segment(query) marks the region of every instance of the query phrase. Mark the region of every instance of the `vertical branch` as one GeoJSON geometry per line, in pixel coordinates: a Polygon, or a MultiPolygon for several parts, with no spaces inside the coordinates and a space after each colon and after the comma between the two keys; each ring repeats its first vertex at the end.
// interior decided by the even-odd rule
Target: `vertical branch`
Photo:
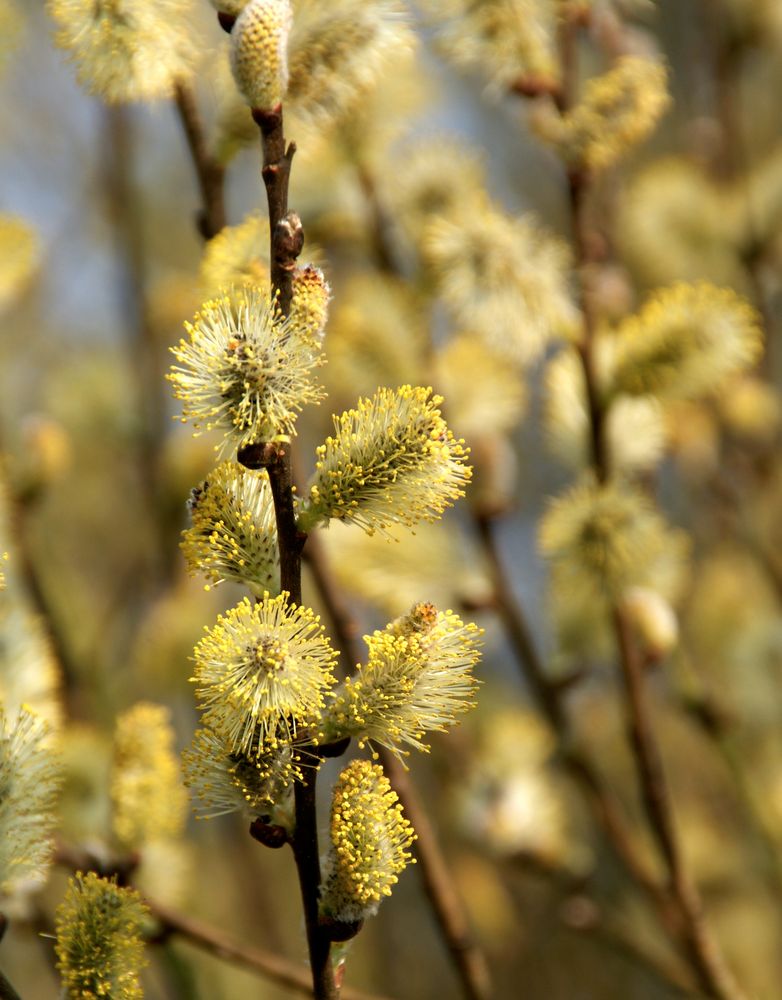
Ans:
{"type": "Polygon", "coordinates": [[[655,907],[664,926],[675,936],[679,929],[679,919],[668,894],[638,852],[626,823],[590,759],[574,744],[566,711],[562,703],[562,689],[548,679],[521,607],[513,598],[511,584],[500,559],[491,518],[477,514],[475,518],[484,553],[488,559],[495,607],[534,700],[559,740],[561,761],[573,779],[582,789],[599,825],[617,858],[632,881],[636,883],[655,907]]]}
{"type": "MultiPolygon", "coordinates": [[[[671,799],[654,730],[642,667],[627,618],[621,608],[613,607],[612,620],[617,645],[631,745],[644,807],[651,831],[667,870],[669,890],[680,914],[682,943],[701,987],[707,995],[722,1000],[740,1000],[743,994],[725,963],[718,947],[705,925],[700,897],[688,869],[675,829],[671,799]]],[[[591,432],[593,466],[599,483],[607,482],[610,473],[605,437],[604,412],[600,400],[594,366],[595,319],[590,298],[584,286],[586,266],[592,263],[586,209],[590,183],[585,170],[568,170],[568,188],[577,261],[581,269],[581,309],[583,320],[582,342],[579,349],[586,383],[591,432]]],[[[576,54],[576,26],[571,20],[563,24],[562,48],[563,82],[560,110],[566,111],[573,99],[577,77],[576,54]]]]}
{"type": "Polygon", "coordinates": [[[19,995],[2,972],[0,970],[0,1000],[21,1000],[19,995]]]}
{"type": "Polygon", "coordinates": [[[295,783],[295,804],[296,824],[292,845],[300,883],[314,992],[316,1000],[337,1000],[339,993],[335,983],[330,954],[330,939],[327,932],[319,924],[319,910],[318,905],[321,877],[316,816],[316,767],[305,767],[303,779],[295,783]]]}
{"type": "Polygon", "coordinates": [[[726,1000],[740,1000],[743,994],[727,966],[715,941],[706,926],[700,896],[691,877],[675,830],[672,805],[652,722],[650,708],[645,689],[642,665],[633,642],[630,626],[625,617],[617,608],[613,610],[614,627],[619,648],[621,673],[628,714],[631,742],[644,804],[652,832],[665,862],[668,873],[670,891],[678,906],[682,917],[682,933],[686,949],[701,985],[707,995],[726,1000]]]}
{"type": "MultiPolygon", "coordinates": [[[[303,229],[298,214],[288,211],[288,190],[291,166],[296,149],[294,142],[287,146],[284,134],[282,107],[269,112],[254,111],[253,115],[260,128],[263,154],[262,174],[267,196],[270,230],[271,281],[280,315],[287,315],[291,304],[293,272],[303,245],[303,229]]],[[[293,495],[293,484],[289,446],[284,444],[249,445],[240,451],[237,459],[248,468],[266,467],[269,476],[275,509],[279,542],[282,589],[288,592],[293,603],[301,604],[301,552],[305,538],[297,529],[293,495]]]]}
{"type": "Polygon", "coordinates": [[[36,498],[21,496],[9,490],[9,518],[20,569],[26,592],[49,640],[54,657],[59,667],[62,700],[67,718],[80,718],[83,714],[82,700],[79,688],[79,665],[72,651],[71,636],[57,613],[39,569],[39,565],[27,521],[36,498]]]}
{"type": "MultiPolygon", "coordinates": [[[[270,231],[271,283],[279,312],[283,317],[290,310],[293,272],[303,244],[303,231],[299,217],[288,210],[288,188],[295,143],[286,146],[282,111],[280,107],[269,113],[253,112],[260,130],[263,156],[262,176],[267,196],[270,231]]],[[[303,779],[294,786],[296,826],[291,840],[301,891],[315,1000],[338,1000],[330,956],[330,937],[319,924],[318,902],[321,877],[317,829],[316,796],[317,767],[306,766],[303,779]]],[[[290,450],[284,443],[258,443],[241,449],[236,459],[248,469],[267,469],[275,508],[281,572],[281,588],[288,592],[290,603],[301,604],[301,553],[306,536],[299,532],[296,521],[290,450]]],[[[210,158],[192,93],[181,81],[176,88],[175,99],[199,182],[202,199],[202,210],[199,216],[199,230],[206,239],[214,235],[225,225],[222,168],[210,158]]]]}
{"type": "Polygon", "coordinates": [[[185,80],[178,80],[175,86],[174,100],[195,169],[203,206],[197,215],[197,228],[205,240],[214,237],[226,224],[223,187],[224,169],[209,153],[202,123],[191,86],[185,80]]]}
{"type": "MultiPolygon", "coordinates": [[[[288,209],[288,187],[295,144],[285,145],[282,106],[268,112],[254,111],[253,115],[260,129],[263,155],[262,175],[267,195],[270,230],[271,287],[281,316],[287,315],[291,305],[293,272],[303,244],[303,230],[299,217],[288,209]]],[[[295,827],[291,840],[301,893],[315,1000],[337,1000],[339,992],[335,982],[330,953],[331,942],[327,929],[319,923],[319,900],[321,877],[317,827],[316,794],[317,766],[306,765],[302,778],[294,783],[295,827]]],[[[286,444],[260,443],[240,449],[237,459],[248,468],[265,468],[269,476],[275,510],[281,571],[281,585],[291,603],[301,604],[301,552],[307,536],[299,532],[296,520],[290,450],[286,444]]]]}

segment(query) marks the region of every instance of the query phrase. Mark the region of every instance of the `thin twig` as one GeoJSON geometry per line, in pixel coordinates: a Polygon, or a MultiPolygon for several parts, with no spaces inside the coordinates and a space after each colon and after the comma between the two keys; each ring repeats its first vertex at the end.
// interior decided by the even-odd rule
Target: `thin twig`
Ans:
{"type": "MultiPolygon", "coordinates": [[[[704,992],[721,1000],[740,1000],[743,994],[723,960],[721,953],[705,924],[700,897],[687,867],[674,826],[671,800],[652,723],[642,667],[626,614],[618,606],[612,610],[612,621],[617,644],[632,749],[644,805],[650,828],[666,866],[670,893],[680,912],[682,944],[704,992]]],[[[586,267],[592,262],[586,212],[586,201],[590,187],[589,177],[584,171],[569,169],[568,184],[576,258],[582,272],[581,305],[583,332],[580,353],[586,383],[591,435],[593,468],[599,482],[606,483],[610,473],[605,436],[605,414],[600,400],[594,363],[595,321],[584,281],[586,267]]],[[[565,111],[573,100],[577,77],[575,25],[566,22],[563,26],[562,45],[563,79],[561,109],[565,111]]]]}
{"type": "Polygon", "coordinates": [[[590,892],[590,878],[573,873],[561,865],[532,851],[518,853],[507,858],[509,863],[525,872],[543,879],[563,899],[559,911],[562,922],[569,930],[588,935],[602,945],[640,968],[653,977],[668,991],[673,990],[677,996],[694,997],[694,993],[685,971],[639,944],[624,928],[606,918],[600,903],[590,892]]]}
{"type": "MultiPolygon", "coordinates": [[[[271,287],[281,316],[286,316],[290,310],[293,288],[293,274],[303,243],[303,230],[299,217],[288,209],[288,189],[295,144],[286,145],[282,106],[268,112],[253,110],[253,116],[260,129],[263,158],[262,174],[267,196],[270,231],[271,287]]],[[[295,829],[291,839],[303,906],[313,988],[316,1000],[337,1000],[339,993],[335,980],[331,957],[331,941],[328,931],[319,921],[319,899],[321,876],[317,829],[316,796],[317,768],[304,768],[304,776],[294,783],[295,829]]],[[[280,562],[281,587],[292,604],[301,605],[301,551],[307,536],[298,531],[295,510],[290,450],[289,446],[260,443],[240,449],[237,459],[248,468],[265,467],[269,476],[275,511],[280,562]]]]}
{"type": "Polygon", "coordinates": [[[651,977],[666,991],[666,995],[672,991],[675,996],[693,998],[697,995],[678,970],[668,962],[639,945],[638,941],[619,927],[604,920],[599,910],[581,924],[575,919],[568,919],[570,914],[565,915],[567,926],[573,931],[586,934],[612,952],[637,967],[651,977]]]}
{"type": "Polygon", "coordinates": [[[60,691],[67,718],[78,718],[83,714],[79,694],[79,669],[71,648],[70,639],[54,608],[39,570],[38,562],[33,551],[27,522],[32,498],[26,499],[12,494],[9,498],[9,512],[13,530],[13,536],[25,590],[49,640],[52,653],[59,668],[60,691]]]}
{"type": "Polygon", "coordinates": [[[0,972],[0,1000],[21,1000],[19,995],[5,976],[1,970],[0,972]]]}
{"type": "Polygon", "coordinates": [[[641,665],[626,616],[616,608],[612,615],[619,648],[621,672],[630,728],[631,742],[644,804],[651,828],[668,870],[671,893],[678,905],[682,916],[682,932],[685,946],[702,987],[709,995],[726,1000],[738,1000],[744,995],[735,981],[705,923],[701,900],[690,874],[675,830],[671,800],[653,728],[641,665]]]}
{"type": "Polygon", "coordinates": [[[175,103],[195,169],[202,200],[202,207],[197,216],[197,227],[204,239],[210,239],[222,230],[226,223],[223,186],[224,174],[224,167],[213,158],[208,149],[205,133],[192,88],[188,82],[180,79],[175,86],[174,97],[175,103]]]}
{"type": "Polygon", "coordinates": [[[496,543],[493,520],[477,513],[475,520],[484,553],[487,558],[493,586],[494,605],[537,705],[558,737],[561,762],[581,788],[616,856],[630,877],[643,891],[655,906],[664,924],[671,930],[677,929],[679,921],[668,894],[638,852],[630,832],[602,779],[590,760],[573,742],[567,715],[561,701],[563,691],[547,678],[522,608],[513,595],[511,583],[503,566],[496,543]]]}
{"type": "MultiPolygon", "coordinates": [[[[218,957],[257,972],[273,982],[306,996],[313,996],[311,977],[308,971],[270,952],[237,944],[219,930],[201,921],[155,902],[145,900],[152,914],[160,924],[164,933],[179,935],[196,946],[218,957]]],[[[342,1000],[387,1000],[384,997],[345,987],[341,994],[342,1000]]]]}

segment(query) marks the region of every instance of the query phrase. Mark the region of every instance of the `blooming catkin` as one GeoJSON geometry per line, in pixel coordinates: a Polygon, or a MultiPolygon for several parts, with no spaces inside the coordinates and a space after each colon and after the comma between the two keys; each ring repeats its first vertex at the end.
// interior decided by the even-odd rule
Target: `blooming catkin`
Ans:
{"type": "Polygon", "coordinates": [[[141,1000],[143,993],[138,974],[146,962],[142,937],[142,924],[147,911],[138,893],[90,872],[86,876],[79,873],[71,879],[64,899],[57,910],[56,925],[57,942],[55,947],[66,1000],[97,1000],[104,997],[113,1000],[141,1000]]]}
{"type": "Polygon", "coordinates": [[[665,66],[656,60],[635,56],[623,56],[609,72],[587,81],[581,101],[567,113],[561,116],[551,105],[542,105],[533,119],[533,124],[542,139],[551,143],[568,164],[595,170],[607,168],[648,137],[670,104],[670,97],[666,88],[667,74],[665,66]]]}
{"type": "Polygon", "coordinates": [[[287,101],[301,117],[325,123],[344,115],[355,107],[373,86],[391,58],[398,60],[412,44],[412,36],[406,24],[403,5],[394,0],[309,0],[297,0],[288,48],[289,76],[287,101]]]}
{"type": "Polygon", "coordinates": [[[540,524],[540,547],[552,566],[553,582],[563,601],[567,600],[568,592],[589,591],[594,597],[603,596],[617,601],[628,588],[644,584],[650,567],[667,550],[672,551],[676,546],[669,528],[645,495],[635,488],[619,483],[599,484],[586,479],[551,503],[540,524]]]}
{"type": "Polygon", "coordinates": [[[170,98],[177,80],[188,75],[196,50],[190,28],[192,14],[189,0],[101,0],[48,0],[47,10],[58,25],[57,42],[77,65],[77,78],[89,93],[97,95],[110,103],[170,98]]]}
{"type": "Polygon", "coordinates": [[[762,336],[759,317],[755,310],[732,290],[703,282],[692,285],[681,283],[656,292],[638,313],[626,319],[618,328],[615,366],[612,379],[614,390],[633,395],[650,394],[669,399],[691,399],[718,390],[729,376],[745,371],[759,358],[762,351],[762,336]]]}
{"type": "Polygon", "coordinates": [[[204,296],[217,296],[230,286],[254,285],[264,289],[268,288],[270,280],[269,255],[269,226],[267,218],[249,214],[240,224],[225,227],[205,244],[199,270],[199,280],[204,296]]]}
{"type": "Polygon", "coordinates": [[[301,763],[305,755],[288,746],[260,749],[260,743],[250,747],[246,753],[232,750],[228,741],[207,725],[195,732],[190,748],[182,753],[185,783],[201,803],[197,814],[199,818],[210,818],[242,810],[252,817],[270,813],[276,822],[286,825],[293,780],[302,778],[301,763]]]}
{"type": "Polygon", "coordinates": [[[557,54],[558,18],[562,16],[559,0],[424,0],[423,7],[435,30],[435,43],[447,58],[460,67],[478,72],[489,79],[493,89],[500,92],[524,75],[553,81],[559,73],[557,54]]]}
{"type": "Polygon", "coordinates": [[[322,914],[342,922],[352,923],[374,914],[383,898],[390,895],[399,874],[411,860],[410,848],[415,838],[412,826],[403,814],[401,806],[381,767],[364,760],[354,760],[341,772],[333,791],[330,832],[331,842],[325,864],[320,906],[322,914]]]}
{"type": "Polygon", "coordinates": [[[8,716],[14,716],[23,707],[28,708],[54,728],[59,728],[63,714],[60,669],[51,647],[50,639],[41,620],[29,611],[17,593],[11,590],[0,604],[0,703],[8,716]]]}
{"type": "Polygon", "coordinates": [[[429,388],[404,386],[396,390],[382,388],[371,398],[361,398],[356,407],[335,418],[335,435],[317,449],[316,471],[310,481],[300,514],[300,528],[307,531],[317,523],[335,518],[358,524],[370,533],[396,523],[411,526],[420,520],[436,520],[455,499],[462,495],[471,471],[465,464],[467,453],[463,442],[454,438],[438,408],[442,397],[432,396],[429,388]]]}
{"type": "Polygon", "coordinates": [[[451,611],[439,612],[432,604],[414,605],[411,611],[365,639],[370,650],[367,663],[358,667],[354,676],[346,679],[337,691],[325,717],[323,738],[328,742],[346,735],[356,736],[361,746],[370,739],[397,752],[404,743],[420,750],[428,749],[421,739],[425,732],[442,731],[455,723],[456,716],[471,709],[477,682],[472,672],[480,656],[478,648],[481,632],[474,624],[465,624],[451,611]]]}
{"type": "Polygon", "coordinates": [[[250,0],[237,19],[231,34],[231,66],[238,89],[251,108],[266,112],[275,111],[284,99],[288,83],[287,41],[292,21],[292,12],[289,0],[250,0]]]}
{"type": "Polygon", "coordinates": [[[192,491],[189,505],[192,526],[183,532],[181,547],[191,574],[202,573],[215,585],[227,579],[247,585],[257,596],[279,589],[279,555],[273,501],[267,473],[251,471],[234,462],[224,462],[215,468],[207,479],[192,491]]]}
{"type": "Polygon", "coordinates": [[[295,420],[304,405],[322,398],[322,390],[314,380],[313,372],[323,361],[319,340],[309,335],[309,327],[300,330],[294,315],[282,319],[269,293],[256,287],[246,286],[207,302],[191,323],[184,324],[190,339],[183,339],[171,350],[179,364],[173,367],[168,376],[177,398],[182,401],[182,421],[192,420],[196,431],[218,429],[224,432],[223,449],[283,438],[295,432],[295,420]]]}
{"type": "Polygon", "coordinates": [[[262,601],[253,604],[247,598],[219,618],[215,626],[205,634],[194,650],[197,695],[207,722],[226,742],[232,752],[261,754],[264,750],[294,739],[299,729],[312,723],[325,703],[325,694],[334,683],[333,668],[336,657],[318,617],[309,608],[287,605],[287,592],[273,598],[266,595],[262,601]]]}
{"type": "Polygon", "coordinates": [[[48,742],[49,726],[24,706],[12,724],[0,709],[0,894],[11,893],[16,884],[22,881],[43,882],[49,867],[57,796],[60,782],[59,767],[48,742]]]}
{"type": "Polygon", "coordinates": [[[448,311],[463,328],[480,334],[491,347],[511,361],[525,365],[538,357],[553,334],[569,333],[575,326],[577,314],[568,289],[569,253],[564,243],[547,232],[531,218],[511,218],[484,197],[470,201],[459,214],[433,219],[425,230],[421,244],[424,263],[448,311]]]}

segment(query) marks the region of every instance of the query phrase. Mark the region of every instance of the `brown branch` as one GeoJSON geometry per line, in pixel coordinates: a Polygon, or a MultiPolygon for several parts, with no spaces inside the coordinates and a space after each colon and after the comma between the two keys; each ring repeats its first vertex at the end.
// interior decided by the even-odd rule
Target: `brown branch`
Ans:
{"type": "MultiPolygon", "coordinates": [[[[146,900],[152,914],[160,924],[164,935],[173,934],[179,935],[194,945],[220,958],[259,973],[268,979],[299,994],[313,996],[311,977],[308,971],[270,952],[237,944],[219,930],[201,921],[173,910],[158,903],[146,900]]],[[[387,1000],[384,997],[345,987],[342,992],[342,1000],[387,1000]]]]}
{"type": "Polygon", "coordinates": [[[488,1000],[492,991],[490,974],[484,954],[477,944],[471,931],[465,911],[437,840],[436,834],[408,772],[391,751],[379,745],[376,749],[384,770],[398,796],[406,816],[412,824],[417,836],[414,848],[424,888],[459,974],[465,996],[471,1000],[488,1000]]]}
{"type": "MultiPolygon", "coordinates": [[[[641,663],[626,615],[617,607],[612,610],[612,621],[618,650],[631,745],[643,801],[650,828],[667,869],[670,894],[678,909],[681,920],[681,943],[705,993],[720,1000],[740,1000],[743,994],[726,965],[718,947],[705,925],[700,897],[688,870],[675,830],[671,800],[652,723],[641,663]]],[[[587,266],[593,263],[585,204],[589,193],[589,178],[584,171],[569,169],[568,189],[577,262],[581,269],[581,307],[584,333],[579,348],[586,384],[591,433],[593,466],[599,483],[607,482],[610,472],[605,436],[605,415],[599,396],[593,353],[596,325],[585,280],[587,266]]],[[[563,87],[560,108],[565,112],[573,100],[577,79],[575,24],[564,21],[562,40],[563,87]]]]}
{"type": "Polygon", "coordinates": [[[2,972],[0,970],[0,1000],[21,1000],[20,996],[2,972]]]}
{"type": "MultiPolygon", "coordinates": [[[[280,315],[287,316],[291,305],[293,272],[303,244],[303,230],[299,217],[288,209],[288,187],[295,144],[286,145],[283,123],[283,112],[281,105],[268,113],[254,109],[253,116],[260,129],[263,158],[262,174],[267,196],[270,232],[271,287],[280,315]]],[[[295,829],[291,839],[303,906],[313,988],[316,1000],[336,1000],[339,996],[331,960],[331,939],[327,928],[319,923],[319,900],[321,877],[317,828],[316,795],[317,767],[304,768],[304,776],[294,783],[295,829]]],[[[281,588],[288,593],[288,602],[301,605],[301,551],[307,536],[298,531],[295,510],[290,448],[283,444],[262,443],[248,446],[239,451],[238,461],[249,468],[265,467],[268,472],[274,503],[281,574],[281,588]]]]}
{"type": "Polygon", "coordinates": [[[576,897],[566,901],[561,918],[569,929],[580,934],[587,934],[599,944],[643,971],[665,989],[667,996],[672,990],[675,996],[693,998],[697,996],[678,968],[641,946],[633,937],[618,926],[605,920],[598,907],[591,899],[576,897]]]}
{"type": "Polygon", "coordinates": [[[654,732],[644,683],[643,670],[626,616],[618,608],[613,613],[613,622],[618,644],[622,680],[627,708],[631,742],[644,804],[651,829],[667,867],[671,893],[681,912],[684,944],[702,987],[708,995],[727,1000],[736,1000],[743,996],[705,924],[701,900],[689,872],[675,830],[671,800],[654,732]]]}
{"type": "Polygon", "coordinates": [[[543,879],[562,899],[559,911],[561,921],[569,930],[582,934],[587,934],[595,941],[642,969],[668,990],[673,990],[677,996],[694,997],[694,993],[685,972],[676,964],[672,964],[666,957],[658,956],[639,944],[634,938],[615,922],[606,921],[600,902],[590,893],[590,878],[574,873],[561,864],[533,852],[522,851],[508,857],[508,863],[524,872],[543,879]]]}
{"type": "MultiPolygon", "coordinates": [[[[286,147],[282,111],[280,107],[269,113],[254,111],[253,115],[260,129],[263,155],[262,175],[267,195],[270,230],[271,284],[281,316],[290,310],[293,271],[303,244],[303,230],[298,216],[287,209],[289,179],[295,144],[286,147]]],[[[304,909],[314,995],[321,1000],[336,1000],[338,995],[330,958],[330,938],[318,922],[318,899],[321,880],[315,802],[316,769],[307,769],[304,780],[295,783],[296,827],[292,842],[304,909]]],[[[296,522],[290,451],[284,444],[260,443],[242,448],[237,456],[239,462],[251,469],[265,468],[268,472],[275,510],[281,570],[281,589],[288,592],[288,600],[295,604],[301,604],[301,552],[306,536],[299,533],[296,522]]],[[[209,155],[192,93],[181,80],[176,87],[175,98],[198,177],[204,206],[199,220],[199,231],[209,239],[225,225],[222,187],[223,169],[209,155]]]]}
{"type": "Polygon", "coordinates": [[[223,229],[226,223],[223,186],[224,176],[224,167],[212,157],[209,151],[202,121],[197,106],[194,93],[189,83],[181,79],[175,84],[174,99],[195,170],[202,201],[202,206],[197,217],[197,228],[201,235],[208,241],[223,229]]]}
{"type": "Polygon", "coordinates": [[[9,500],[9,514],[13,531],[13,537],[25,590],[48,638],[51,650],[59,669],[62,697],[67,718],[80,718],[83,714],[79,686],[79,668],[64,627],[56,613],[40,573],[32,547],[27,523],[31,498],[26,499],[11,493],[9,500]]]}
{"type": "Polygon", "coordinates": [[[476,514],[474,520],[489,567],[493,588],[493,602],[529,688],[538,707],[558,737],[560,761],[581,789],[615,855],[629,876],[641,889],[654,905],[664,925],[673,933],[678,929],[679,920],[668,894],[636,850],[631,833],[598,772],[587,756],[574,744],[566,712],[562,703],[563,689],[548,679],[521,606],[513,596],[511,582],[504,568],[497,546],[492,518],[476,514]]]}
{"type": "Polygon", "coordinates": [[[292,839],[292,846],[300,883],[314,994],[317,1000],[338,1000],[340,992],[335,982],[330,954],[331,940],[326,928],[319,923],[319,897],[321,878],[316,811],[316,781],[318,770],[314,767],[304,768],[304,778],[295,782],[294,790],[296,823],[292,839]]]}

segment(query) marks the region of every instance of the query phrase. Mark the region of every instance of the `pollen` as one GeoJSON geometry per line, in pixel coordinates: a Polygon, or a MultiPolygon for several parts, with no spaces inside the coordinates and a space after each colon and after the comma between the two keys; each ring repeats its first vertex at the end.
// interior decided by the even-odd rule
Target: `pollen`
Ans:
{"type": "Polygon", "coordinates": [[[358,524],[370,533],[397,524],[412,526],[420,520],[434,521],[462,494],[472,472],[465,462],[468,453],[463,441],[455,439],[445,422],[438,407],[443,400],[428,388],[404,386],[397,390],[379,389],[373,397],[360,399],[356,407],[335,418],[335,434],[316,450],[316,471],[310,482],[300,515],[301,530],[334,518],[358,524]]]}
{"type": "Polygon", "coordinates": [[[326,860],[320,912],[339,920],[352,923],[374,914],[385,897],[390,896],[399,875],[413,858],[409,850],[415,838],[415,834],[380,766],[364,760],[354,760],[341,773],[333,791],[331,815],[331,846],[326,860]]]}
{"type": "Polygon", "coordinates": [[[69,999],[110,997],[114,1000],[141,1000],[143,993],[138,974],[146,963],[142,935],[143,923],[147,910],[137,892],[90,872],[70,879],[64,900],[57,909],[56,926],[57,941],[55,947],[65,995],[69,999]]]}
{"type": "Polygon", "coordinates": [[[420,750],[428,749],[421,739],[426,732],[444,731],[456,722],[456,717],[474,707],[474,696],[477,685],[473,670],[479,659],[481,630],[473,624],[465,624],[453,611],[439,612],[432,604],[422,603],[381,630],[364,638],[369,650],[368,661],[337,689],[324,721],[325,739],[333,739],[345,735],[354,735],[362,746],[370,739],[397,752],[405,744],[420,750]]]}
{"type": "Polygon", "coordinates": [[[209,725],[222,737],[231,752],[260,756],[266,749],[294,741],[300,730],[312,724],[324,706],[326,692],[335,683],[333,668],[336,657],[318,617],[307,607],[287,605],[287,593],[274,598],[266,595],[262,601],[253,604],[247,598],[218,619],[216,624],[201,640],[194,650],[197,696],[209,725]]]}
{"type": "Polygon", "coordinates": [[[189,337],[171,349],[177,361],[168,376],[176,398],[182,402],[182,419],[192,421],[197,433],[215,429],[223,432],[222,451],[258,442],[283,439],[294,433],[297,416],[306,404],[322,399],[322,389],[314,378],[314,370],[324,362],[318,342],[297,326],[295,317],[281,318],[273,297],[257,287],[244,287],[207,302],[191,323],[184,324],[189,337]]]}

